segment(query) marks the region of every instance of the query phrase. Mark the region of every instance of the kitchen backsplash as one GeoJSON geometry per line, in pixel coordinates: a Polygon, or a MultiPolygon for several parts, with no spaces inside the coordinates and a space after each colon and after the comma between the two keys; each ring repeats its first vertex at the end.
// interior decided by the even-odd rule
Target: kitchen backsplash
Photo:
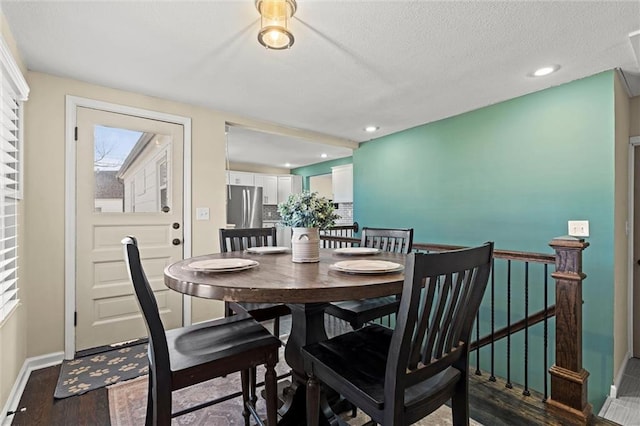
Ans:
{"type": "Polygon", "coordinates": [[[353,203],[339,203],[336,212],[341,218],[336,221],[336,225],[349,225],[353,224],[353,203]]]}
{"type": "Polygon", "coordinates": [[[263,205],[263,222],[275,221],[279,221],[280,220],[280,216],[277,210],[277,206],[275,205],[263,205]]]}
{"type": "MultiPolygon", "coordinates": [[[[337,214],[342,217],[336,221],[336,225],[348,225],[353,224],[353,203],[339,203],[337,209],[335,210],[337,214]]],[[[274,222],[280,220],[280,216],[277,210],[277,205],[263,205],[263,222],[274,222]]]]}

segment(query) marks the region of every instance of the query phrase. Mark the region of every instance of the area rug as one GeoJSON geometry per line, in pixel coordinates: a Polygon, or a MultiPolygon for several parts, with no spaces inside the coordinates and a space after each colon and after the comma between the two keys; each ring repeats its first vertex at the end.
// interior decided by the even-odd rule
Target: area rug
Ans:
{"type": "MultiPolygon", "coordinates": [[[[111,425],[118,426],[141,426],[145,423],[148,376],[143,376],[126,382],[122,382],[108,387],[109,406],[111,425]]],[[[232,425],[244,425],[244,419],[242,415],[242,397],[238,397],[176,418],[172,420],[172,426],[191,425],[223,426],[232,425]]],[[[196,405],[202,402],[240,390],[240,384],[239,373],[220,378],[174,392],[172,408],[174,412],[196,405]]],[[[422,426],[447,426],[453,424],[449,407],[443,406],[429,416],[414,424],[422,426]]],[[[359,409],[357,418],[344,417],[345,422],[350,425],[357,426],[365,424],[370,419],[359,409]]],[[[263,399],[259,397],[257,410],[262,419],[266,417],[266,411],[263,399]]],[[[479,423],[472,420],[469,423],[473,426],[483,426],[479,423]]],[[[258,372],[258,378],[263,376],[258,372]]]]}
{"type": "Polygon", "coordinates": [[[95,389],[140,376],[148,373],[147,344],[143,343],[91,355],[63,362],[53,398],[59,399],[82,394],[95,389]]]}
{"type": "MultiPolygon", "coordinates": [[[[135,379],[118,383],[108,387],[108,394],[111,425],[124,426],[144,425],[145,421],[148,386],[148,374],[135,379]]],[[[177,412],[226,395],[241,391],[240,373],[234,373],[224,377],[213,379],[188,388],[173,392],[172,411],[177,412]]],[[[205,425],[210,426],[233,425],[244,425],[244,419],[242,415],[242,399],[240,396],[184,415],[173,419],[172,425],[205,425]]],[[[284,352],[284,347],[280,348],[280,361],[276,366],[276,375],[281,376],[289,372],[289,368],[283,360],[284,352]]],[[[266,418],[266,409],[263,398],[259,398],[257,405],[257,410],[261,417],[266,418]]],[[[258,366],[257,373],[258,381],[263,380],[265,371],[264,366],[258,366]]]]}

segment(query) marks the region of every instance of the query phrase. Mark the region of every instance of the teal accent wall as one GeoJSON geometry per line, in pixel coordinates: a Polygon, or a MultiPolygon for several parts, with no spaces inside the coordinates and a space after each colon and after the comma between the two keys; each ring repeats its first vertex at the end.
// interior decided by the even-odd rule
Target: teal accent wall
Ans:
{"type": "Polygon", "coordinates": [[[309,182],[309,177],[314,176],[326,174],[330,174],[332,172],[331,169],[333,167],[352,163],[353,159],[352,157],[345,157],[339,159],[326,161],[324,162],[302,167],[296,168],[291,170],[291,174],[299,175],[303,176],[303,189],[307,191],[310,187],[309,182]]]}
{"type": "MultiPolygon", "coordinates": [[[[583,365],[590,373],[588,385],[590,401],[597,413],[612,383],[614,282],[613,260],[614,214],[614,72],[600,74],[364,143],[353,153],[354,175],[354,219],[363,226],[380,227],[414,227],[415,241],[467,245],[475,245],[490,240],[495,241],[496,248],[551,253],[550,239],[567,234],[567,220],[590,220],[590,247],[584,252],[584,269],[587,275],[583,288],[584,306],[583,365]]],[[[530,374],[539,376],[542,362],[539,354],[530,360],[530,374]]],[[[514,293],[514,301],[523,297],[514,293]]],[[[523,318],[514,313],[513,320],[523,318]]]]}

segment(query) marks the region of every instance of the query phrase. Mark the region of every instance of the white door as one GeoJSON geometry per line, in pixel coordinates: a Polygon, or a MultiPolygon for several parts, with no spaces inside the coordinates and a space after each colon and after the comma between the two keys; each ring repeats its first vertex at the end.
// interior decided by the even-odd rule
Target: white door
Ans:
{"type": "Polygon", "coordinates": [[[148,335],[132,287],[129,282],[120,241],[129,234],[137,237],[143,266],[156,298],[165,328],[174,328],[182,325],[182,296],[164,286],[163,270],[166,265],[183,258],[183,222],[183,129],[180,125],[92,109],[79,107],[77,111],[76,174],[76,324],[75,334],[76,351],[133,339],[148,335]]]}

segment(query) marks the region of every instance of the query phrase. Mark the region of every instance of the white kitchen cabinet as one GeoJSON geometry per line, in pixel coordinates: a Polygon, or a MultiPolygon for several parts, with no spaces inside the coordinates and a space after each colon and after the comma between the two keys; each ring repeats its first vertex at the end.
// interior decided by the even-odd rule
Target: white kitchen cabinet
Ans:
{"type": "Polygon", "coordinates": [[[286,200],[291,193],[302,193],[302,176],[294,175],[271,175],[256,173],[233,171],[227,171],[227,185],[255,186],[263,188],[263,205],[275,205],[286,200]]]}
{"type": "Polygon", "coordinates": [[[296,193],[302,193],[302,176],[296,175],[286,175],[282,176],[277,176],[277,199],[279,203],[286,201],[291,194],[296,193]]]}
{"type": "Polygon", "coordinates": [[[303,187],[302,180],[302,176],[298,175],[292,175],[292,184],[291,189],[292,193],[302,193],[303,187]]]}
{"type": "Polygon", "coordinates": [[[351,164],[332,167],[332,181],[333,197],[332,201],[335,203],[353,203],[353,165],[351,164]]]}
{"type": "Polygon", "coordinates": [[[228,171],[229,179],[228,184],[230,185],[251,186],[255,186],[254,173],[243,172],[233,171],[228,171]]]}
{"type": "Polygon", "coordinates": [[[286,201],[291,193],[291,188],[292,176],[277,176],[277,199],[279,203],[286,201]]]}
{"type": "Polygon", "coordinates": [[[255,174],[255,186],[263,188],[263,204],[268,205],[274,205],[278,203],[278,177],[274,175],[255,174]]]}

